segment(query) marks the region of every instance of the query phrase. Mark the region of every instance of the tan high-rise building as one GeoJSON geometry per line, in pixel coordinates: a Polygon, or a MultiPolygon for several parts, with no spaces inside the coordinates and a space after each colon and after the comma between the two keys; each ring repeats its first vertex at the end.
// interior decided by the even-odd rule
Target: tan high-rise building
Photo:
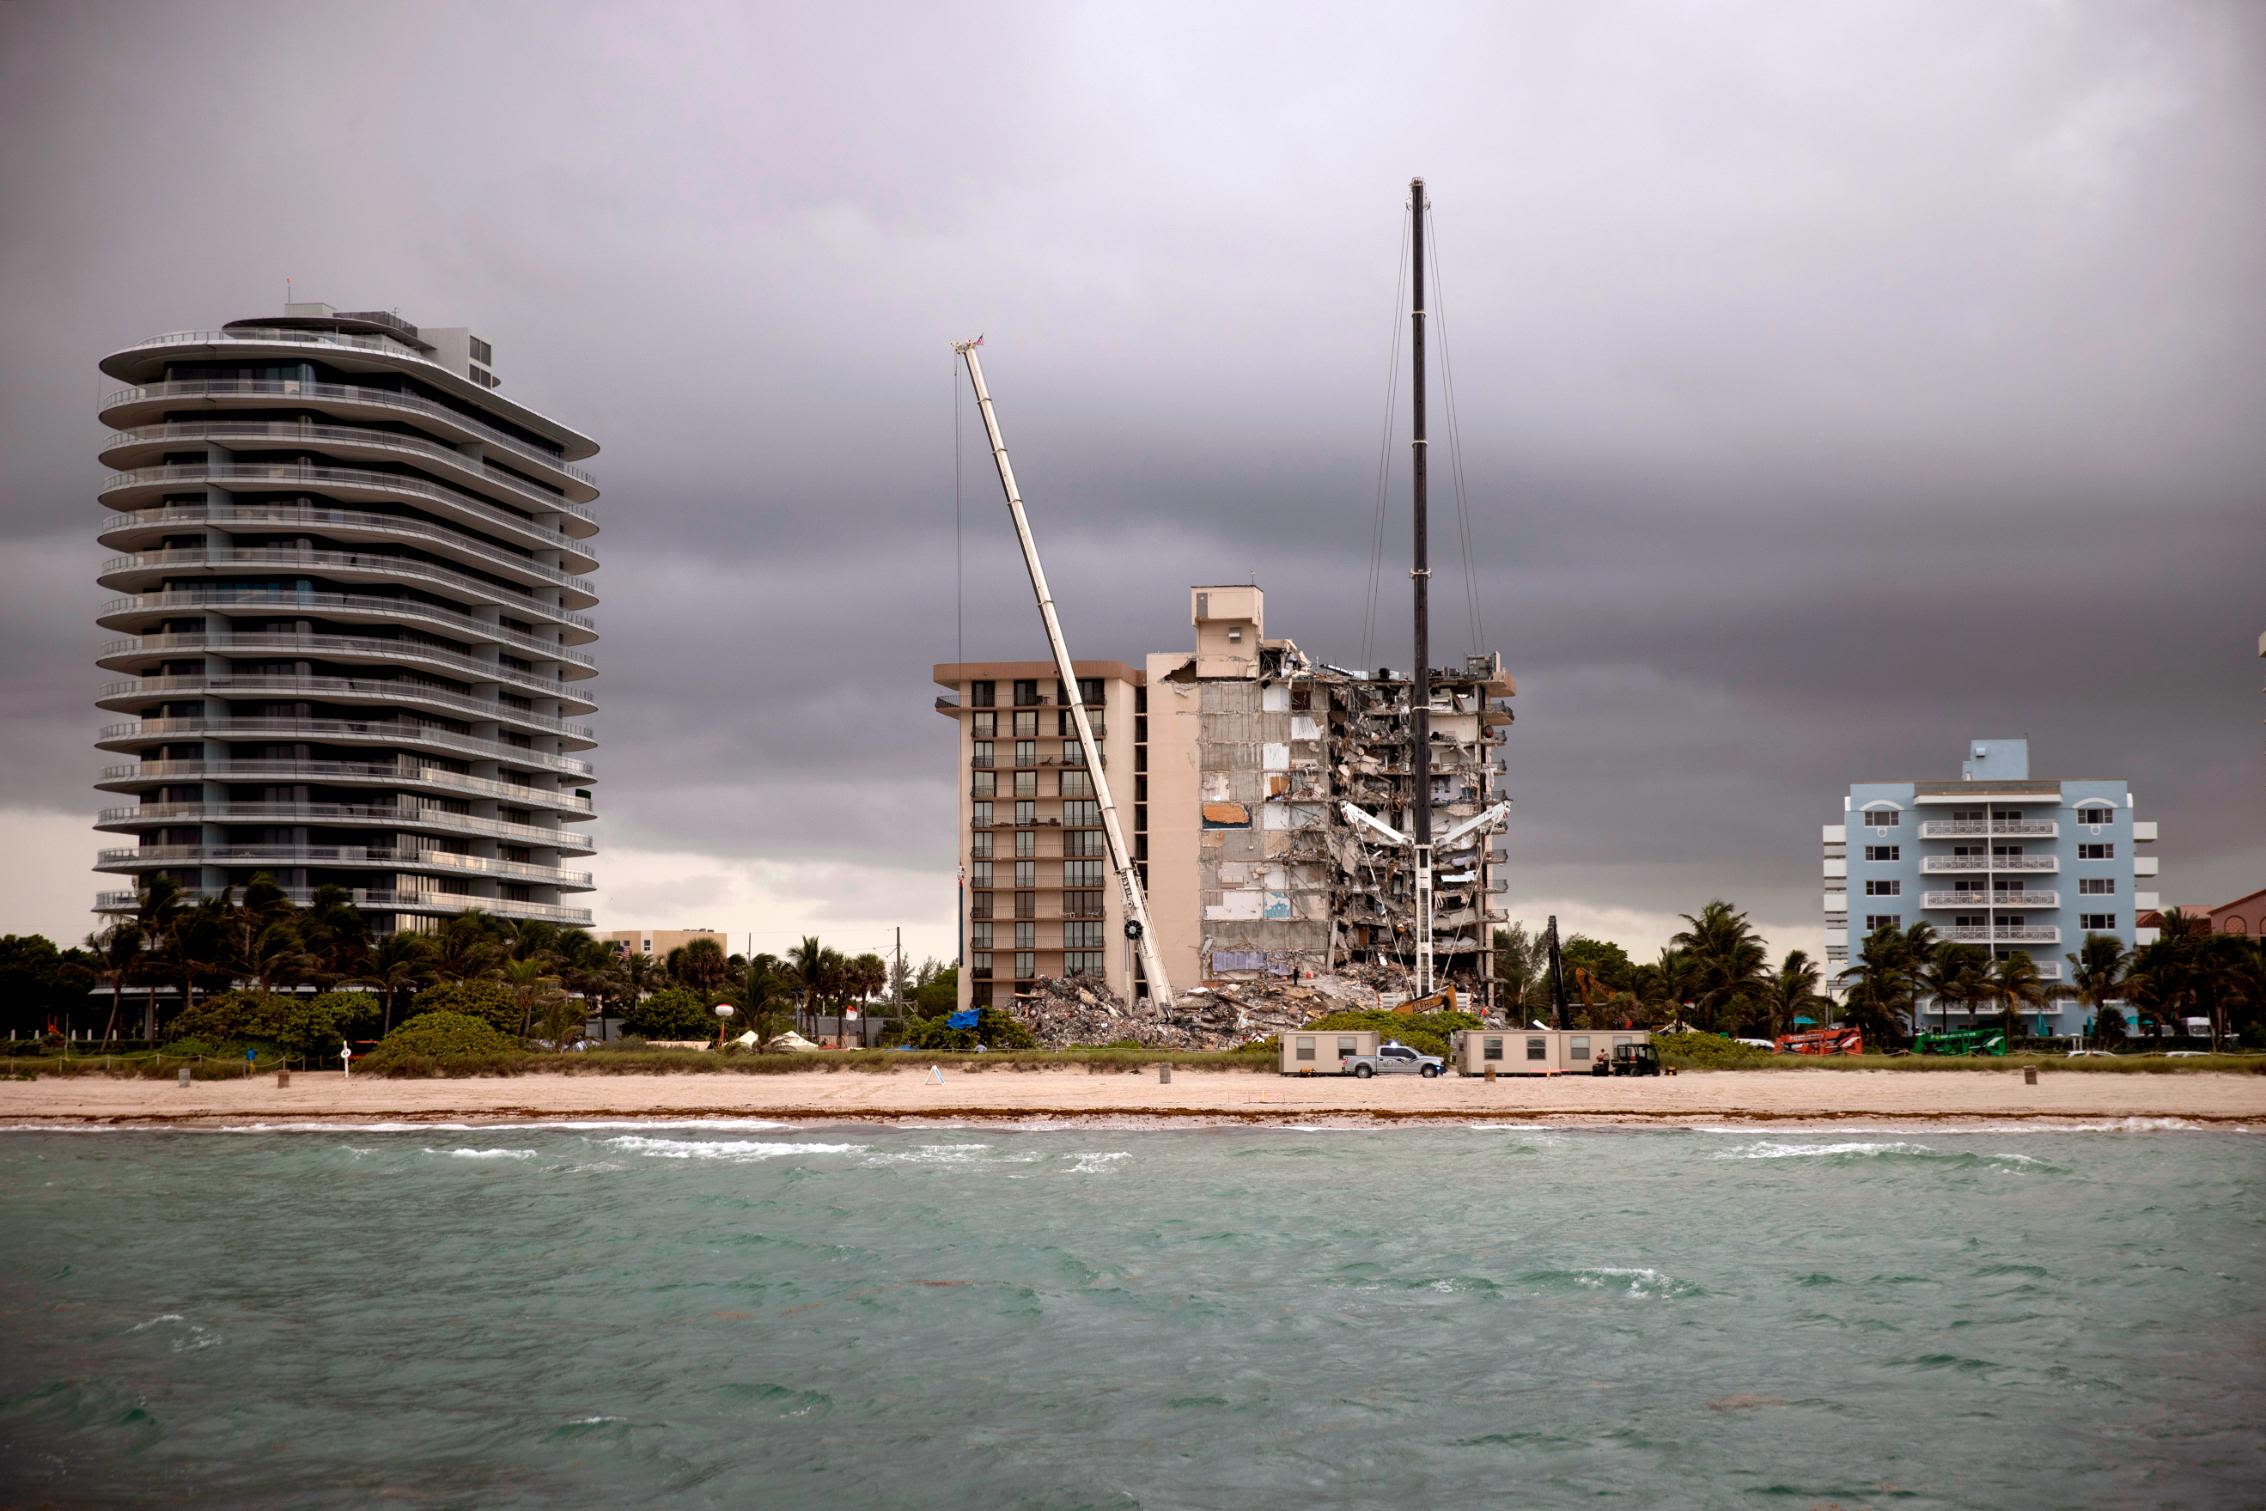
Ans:
{"type": "MultiPolygon", "coordinates": [[[[1163,962],[1177,988],[1205,981],[1313,975],[1349,964],[1407,964],[1413,957],[1413,877],[1404,852],[1381,852],[1343,819],[1347,801],[1406,833],[1411,823],[1410,678],[1386,672],[1357,672],[1313,661],[1290,640],[1266,638],[1263,591],[1248,583],[1191,589],[1195,651],[1151,654],[1142,673],[1114,663],[1079,664],[1087,698],[1109,709],[1104,766],[1144,887],[1163,962]]],[[[1145,991],[1123,937],[1121,905],[1091,801],[1075,812],[1094,827],[1061,829],[1064,844],[1076,833],[1084,866],[1059,891],[1065,922],[1089,923],[1059,955],[1048,952],[1058,885],[1046,775],[1002,766],[987,783],[980,761],[1006,759],[1004,719],[1060,733],[1065,758],[1078,754],[1065,714],[1044,704],[1011,709],[1009,700],[1053,690],[1050,662],[937,666],[936,679],[955,692],[937,706],[961,720],[961,829],[969,876],[962,913],[969,967],[961,999],[1005,1005],[1040,978],[1093,969],[1123,996],[1145,991]],[[1010,811],[1002,784],[1008,770],[1034,794],[1010,811]],[[1031,850],[1009,874],[1004,844],[1031,850]]],[[[1436,829],[1443,829],[1497,801],[1513,683],[1492,653],[1432,673],[1431,794],[1436,829]]],[[[1440,976],[1487,1000],[1492,980],[1491,926],[1505,918],[1494,839],[1476,836],[1436,855],[1435,949],[1440,976]]]]}
{"type": "Polygon", "coordinates": [[[1140,781],[1141,672],[1117,661],[1074,662],[1078,688],[1064,688],[1051,661],[939,664],[932,669],[936,682],[951,690],[935,706],[958,722],[958,827],[961,876],[962,1005],[1006,1005],[1041,978],[1095,973],[1123,996],[1133,993],[1120,891],[1110,869],[1096,797],[1069,709],[1073,691],[1085,703],[1126,833],[1133,833],[1140,781]]]}

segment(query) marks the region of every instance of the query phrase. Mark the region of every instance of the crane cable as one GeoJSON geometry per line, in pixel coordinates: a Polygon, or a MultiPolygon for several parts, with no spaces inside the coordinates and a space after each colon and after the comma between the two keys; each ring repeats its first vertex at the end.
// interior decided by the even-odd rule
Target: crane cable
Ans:
{"type": "Polygon", "coordinates": [[[1436,219],[1428,202],[1425,207],[1430,240],[1433,286],[1428,302],[1436,306],[1436,322],[1439,330],[1444,393],[1447,405],[1449,448],[1472,651],[1479,654],[1487,649],[1484,633],[1470,525],[1463,452],[1450,353],[1436,219]]]}
{"type": "Polygon", "coordinates": [[[1405,209],[1399,237],[1400,252],[1393,307],[1387,388],[1377,472],[1375,510],[1360,653],[1356,664],[1365,672],[1374,666],[1375,634],[1380,589],[1387,506],[1391,444],[1395,429],[1399,370],[1398,359],[1402,337],[1401,308],[1406,292],[1409,258],[1409,242],[1405,209]]]}
{"type": "Polygon", "coordinates": [[[955,527],[955,579],[956,661],[965,663],[964,634],[964,535],[962,494],[964,473],[962,455],[964,430],[962,386],[960,379],[960,360],[956,353],[953,360],[954,466],[953,491],[955,527]]]}

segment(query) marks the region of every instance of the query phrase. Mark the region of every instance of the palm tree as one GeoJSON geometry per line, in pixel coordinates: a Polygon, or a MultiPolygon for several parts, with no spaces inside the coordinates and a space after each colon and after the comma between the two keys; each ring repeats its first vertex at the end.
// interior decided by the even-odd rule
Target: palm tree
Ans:
{"type": "Polygon", "coordinates": [[[804,936],[787,958],[800,994],[805,1012],[814,1014],[822,1001],[828,975],[827,957],[830,953],[816,936],[804,936]]]}
{"type": "Polygon", "coordinates": [[[622,963],[623,972],[626,978],[632,1005],[643,1000],[648,993],[648,983],[654,971],[655,962],[651,956],[635,949],[626,950],[622,963]]]}
{"type": "Polygon", "coordinates": [[[505,961],[501,969],[501,978],[523,1009],[520,1038],[525,1039],[531,1032],[536,1011],[560,985],[546,959],[530,957],[505,961]]]}
{"type": "MultiPolygon", "coordinates": [[[[134,923],[144,949],[159,959],[182,963],[182,1009],[190,1005],[186,961],[181,959],[184,926],[191,916],[191,903],[178,882],[170,876],[159,875],[146,879],[139,892],[134,923]]],[[[145,997],[145,1039],[155,1042],[155,991],[145,997]]]]}
{"type": "Polygon", "coordinates": [[[299,931],[309,957],[309,974],[321,985],[334,986],[355,976],[366,968],[369,945],[369,927],[346,889],[328,883],[317,888],[308,907],[297,915],[299,931]]]}
{"type": "Polygon", "coordinates": [[[390,1032],[397,1003],[402,993],[412,990],[432,975],[432,952],[426,936],[407,932],[398,932],[381,939],[368,956],[365,973],[380,989],[384,999],[384,1021],[381,1033],[390,1032]]]}
{"type": "MultiPolygon", "coordinates": [[[[2108,935],[2088,934],[2078,951],[2065,955],[2071,971],[2069,989],[2079,1001],[2092,1010],[2095,1035],[2101,1035],[2109,1017],[2109,1003],[2121,990],[2130,956],[2119,939],[2108,935]]],[[[2117,1037],[2122,1038],[2123,1019],[2119,1012],[2117,1037]]]]}
{"type": "Polygon", "coordinates": [[[1730,903],[1719,899],[1708,902],[1697,915],[1681,915],[1689,927],[1673,936],[1670,943],[1692,956],[1697,992],[1693,1006],[1707,1028],[1715,1028],[1724,1010],[1735,1002],[1760,998],[1766,989],[1766,955],[1745,914],[1735,911],[1730,903]]]}
{"type": "Polygon", "coordinates": [[[307,975],[312,963],[301,942],[295,923],[287,917],[265,918],[247,905],[232,922],[227,961],[239,978],[249,981],[255,991],[264,994],[276,987],[292,985],[307,975]]]}
{"type": "Polygon", "coordinates": [[[432,970],[441,980],[460,982],[487,976],[501,954],[497,941],[498,927],[488,914],[476,909],[452,917],[433,937],[432,970]]]}
{"type": "Polygon", "coordinates": [[[1860,948],[1858,961],[1841,972],[1838,979],[1844,989],[1843,1020],[1859,1029],[1869,1044],[1894,1045],[1908,1038],[1912,1030],[1916,973],[1905,933],[1886,925],[1870,934],[1860,948]]]}
{"type": "Polygon", "coordinates": [[[140,973],[143,960],[143,936],[137,924],[120,919],[88,937],[85,945],[97,959],[92,973],[97,979],[108,984],[113,995],[113,1008],[102,1039],[106,1048],[112,1041],[122,1009],[123,986],[140,973]]]}
{"type": "Polygon", "coordinates": [[[1764,1001],[1768,1017],[1769,1036],[1774,1038],[1792,1029],[1794,1021],[1807,1009],[1823,1003],[1818,991],[1822,974],[1804,950],[1796,949],[1787,953],[1781,965],[1767,976],[1764,1001]]]}
{"type": "Polygon", "coordinates": [[[2017,951],[1990,962],[1983,970],[1983,990],[1988,999],[1997,1001],[2001,1009],[2003,1033],[2010,1051],[2028,1028],[2020,1014],[2024,1008],[2039,1009],[2046,1004],[2048,993],[2036,965],[2026,952],[2017,951]]]}
{"type": "Polygon", "coordinates": [[[1986,994],[1990,962],[1985,952],[1973,946],[1956,943],[1946,943],[1937,947],[1931,960],[1914,974],[1918,990],[1936,1003],[1946,1028],[1951,1010],[1973,1011],[1974,1004],[1986,994]]]}
{"type": "Polygon", "coordinates": [[[1694,963],[1686,952],[1670,947],[1662,947],[1656,961],[1634,967],[1632,994],[1647,1016],[1671,1022],[1680,1021],[1684,1005],[1693,999],[1696,976],[1694,963]]]}

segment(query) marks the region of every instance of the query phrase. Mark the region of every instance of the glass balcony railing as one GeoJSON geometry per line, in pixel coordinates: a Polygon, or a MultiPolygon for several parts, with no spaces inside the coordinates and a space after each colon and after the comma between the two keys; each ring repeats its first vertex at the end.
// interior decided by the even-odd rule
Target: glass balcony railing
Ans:
{"type": "Polygon", "coordinates": [[[416,745],[467,757],[562,773],[578,780],[595,780],[593,764],[575,757],[468,735],[440,726],[412,720],[367,721],[285,716],[208,720],[200,717],[154,718],[108,725],[99,732],[100,745],[130,749],[154,743],[172,743],[190,739],[270,741],[283,738],[359,743],[416,745]]]}
{"type": "Polygon", "coordinates": [[[461,632],[472,643],[496,643],[552,660],[593,667],[596,659],[590,652],[538,637],[465,614],[415,600],[374,595],[268,589],[209,587],[172,589],[111,599],[103,606],[100,617],[110,629],[126,627],[106,624],[109,619],[127,615],[167,614],[179,611],[230,611],[318,616],[326,612],[407,623],[441,625],[461,632]]]}

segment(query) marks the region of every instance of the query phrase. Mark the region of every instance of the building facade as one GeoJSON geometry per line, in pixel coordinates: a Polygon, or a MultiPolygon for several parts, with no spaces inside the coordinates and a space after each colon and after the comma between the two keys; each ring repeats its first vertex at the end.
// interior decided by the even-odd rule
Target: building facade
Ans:
{"type": "MultiPolygon", "coordinates": [[[[598,451],[592,439],[499,393],[489,345],[465,329],[421,330],[394,315],[292,303],[283,315],[157,337],[104,357],[100,370],[127,385],[105,399],[104,566],[104,667],[125,677],[103,688],[100,706],[126,718],[103,729],[99,747],[118,756],[98,785],[130,801],[102,812],[97,827],[135,842],[102,852],[98,866],[135,884],[162,874],[205,896],[267,872],[302,902],[323,884],[346,888],[380,929],[423,929],[466,909],[584,927],[591,804],[592,621],[596,485],[578,463],[598,451]]],[[[134,891],[100,896],[101,911],[132,908],[134,891]]]]}
{"type": "MultiPolygon", "coordinates": [[[[1411,824],[1411,679],[1388,672],[1362,673],[1315,662],[1289,640],[1266,637],[1263,591],[1248,583],[1190,589],[1195,650],[1152,654],[1141,671],[1116,663],[1079,664],[1088,702],[1106,713],[1096,732],[1165,966],[1175,984],[1323,974],[1349,966],[1412,963],[1414,878],[1406,853],[1379,849],[1342,818],[1347,800],[1406,833],[1411,824]]],[[[939,708],[960,721],[960,834],[969,869],[962,910],[965,951],[962,1000],[1006,1006],[1042,978],[1092,970],[1128,1000],[1145,994],[1091,799],[1055,798],[1047,768],[1013,767],[1014,798],[978,762],[1007,759],[1002,718],[1039,732],[1013,759],[1078,756],[1067,718],[1044,701],[1059,691],[1048,662],[937,666],[939,708]],[[1065,943],[1054,944],[1058,910],[1065,943]]],[[[1492,654],[1434,672],[1431,744],[1435,831],[1476,814],[1498,798],[1512,682],[1492,654]]],[[[1505,919],[1496,837],[1478,835],[1436,855],[1435,942],[1438,975],[1483,1001],[1492,1000],[1491,927],[1505,919]]]]}
{"type": "MultiPolygon", "coordinates": [[[[2155,938],[2137,916],[2158,906],[2156,857],[2140,852],[2157,840],[2157,823],[2136,817],[2134,796],[2122,780],[2055,780],[2032,777],[2026,740],[1972,740],[1958,780],[1855,784],[1843,798],[1844,821],[1823,827],[1828,972],[1840,972],[1874,929],[1928,922],[1942,939],[1975,946],[1994,956],[2027,953],[2049,989],[2068,982],[2066,955],[2077,951],[2089,933],[2113,936],[2129,948],[2155,938]]],[[[2062,1001],[2041,1015],[2048,1034],[2074,1033],[2085,1009],[2062,1001]]]]}
{"type": "Polygon", "coordinates": [[[1133,845],[1142,785],[1143,686],[1141,672],[1120,662],[1073,662],[1077,687],[1063,686],[1051,661],[940,664],[932,669],[936,682],[949,689],[934,706],[958,724],[958,848],[960,859],[961,1005],[1007,1005],[1042,979],[1092,973],[1128,1000],[1137,992],[1120,890],[1110,867],[1095,791],[1070,710],[1073,695],[1085,705],[1129,845],[1133,845]]]}
{"type": "Polygon", "coordinates": [[[673,930],[651,928],[603,931],[594,936],[601,942],[615,946],[622,953],[636,953],[663,962],[675,951],[697,940],[704,940],[715,944],[725,960],[732,956],[727,936],[717,931],[703,929],[673,930]]]}

